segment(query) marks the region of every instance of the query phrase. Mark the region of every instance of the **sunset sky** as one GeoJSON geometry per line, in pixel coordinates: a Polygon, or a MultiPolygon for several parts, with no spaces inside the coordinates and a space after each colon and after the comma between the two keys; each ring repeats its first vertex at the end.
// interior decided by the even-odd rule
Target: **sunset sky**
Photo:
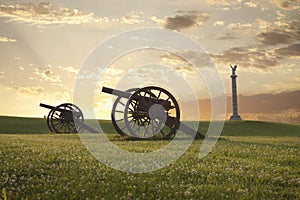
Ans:
{"type": "MultiPolygon", "coordinates": [[[[231,92],[230,65],[237,65],[239,104],[239,113],[243,119],[273,121],[300,124],[300,0],[255,0],[251,1],[241,0],[172,0],[168,1],[156,0],[147,1],[127,0],[106,0],[80,1],[76,0],[46,1],[0,0],[0,7],[0,111],[0,115],[43,117],[48,111],[38,106],[40,102],[56,105],[66,102],[72,102],[74,85],[79,71],[86,58],[95,47],[112,36],[116,34],[138,28],[149,27],[157,27],[181,33],[195,40],[205,49],[223,78],[226,93],[228,97],[228,117],[231,112],[230,96],[231,92]]],[[[174,65],[184,78],[188,78],[191,74],[186,67],[187,63],[182,62],[179,57],[162,52],[148,50],[133,53],[116,60],[110,70],[106,72],[106,84],[111,87],[116,87],[121,77],[130,76],[132,65],[140,65],[147,60],[155,60],[156,64],[167,65],[174,65]]],[[[95,104],[96,109],[104,115],[99,114],[99,118],[108,118],[111,104],[105,95],[98,94],[95,104]]],[[[209,97],[204,90],[203,95],[199,100],[200,104],[209,105],[209,97]]],[[[203,109],[203,120],[208,119],[209,109],[203,109]]],[[[199,93],[206,86],[199,85],[199,93]]],[[[156,68],[151,73],[155,73],[156,68]]]]}

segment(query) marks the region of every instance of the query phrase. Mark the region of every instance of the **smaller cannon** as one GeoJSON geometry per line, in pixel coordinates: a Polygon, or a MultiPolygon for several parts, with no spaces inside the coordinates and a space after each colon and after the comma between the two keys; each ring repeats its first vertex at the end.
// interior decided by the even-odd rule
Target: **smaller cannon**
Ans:
{"type": "Polygon", "coordinates": [[[124,91],[103,87],[102,92],[118,96],[113,105],[111,116],[112,122],[117,132],[121,135],[125,135],[125,132],[129,132],[130,136],[145,138],[152,137],[158,133],[161,133],[164,138],[171,138],[175,136],[177,130],[181,130],[183,132],[196,138],[204,138],[204,135],[184,124],[180,122],[180,111],[179,106],[174,96],[166,90],[162,88],[154,86],[150,86],[139,89],[135,88],[124,91]]]}
{"type": "Polygon", "coordinates": [[[97,131],[85,124],[84,123],[84,119],[83,114],[79,107],[73,104],[69,103],[64,103],[57,106],[53,106],[41,103],[40,102],[40,106],[44,108],[50,109],[50,112],[48,113],[47,120],[47,125],[49,129],[51,132],[62,133],[76,133],[81,131],[84,130],[88,131],[92,133],[97,133],[97,131]]]}

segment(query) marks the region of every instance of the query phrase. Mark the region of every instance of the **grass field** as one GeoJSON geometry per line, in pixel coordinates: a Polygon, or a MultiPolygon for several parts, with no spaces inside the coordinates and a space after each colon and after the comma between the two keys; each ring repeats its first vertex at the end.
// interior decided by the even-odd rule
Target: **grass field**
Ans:
{"type": "MultiPolygon", "coordinates": [[[[276,123],[269,122],[251,121],[226,121],[223,130],[222,135],[225,136],[300,136],[300,125],[295,125],[276,123]]],[[[3,133],[9,134],[14,133],[28,133],[32,134],[39,133],[37,134],[50,133],[46,124],[46,119],[36,118],[9,117],[5,116],[0,116],[0,134],[3,133]]],[[[106,133],[117,134],[110,120],[104,121],[100,121],[102,129],[106,133]]],[[[210,123],[205,121],[199,123],[199,131],[204,134],[207,130],[210,123]]]]}
{"type": "MultiPolygon", "coordinates": [[[[2,127],[8,124],[7,118],[1,117],[0,122],[0,152],[0,183],[1,197],[9,199],[154,199],[300,199],[300,131],[299,126],[261,122],[225,122],[224,133],[211,153],[203,159],[197,158],[202,141],[194,141],[191,147],[179,160],[167,167],[151,173],[135,174],[121,172],[110,168],[97,161],[85,148],[77,134],[37,134],[48,132],[43,119],[28,119],[20,120],[18,125],[14,124],[14,118],[9,118],[11,126],[2,127]],[[35,134],[26,133],[30,127],[35,134]]],[[[109,136],[113,142],[122,148],[132,151],[140,151],[141,148],[155,149],[169,142],[165,140],[141,141],[124,139],[113,134],[109,136]]],[[[105,122],[105,128],[110,129],[110,124],[105,122]]],[[[202,129],[204,130],[208,123],[203,123],[202,129]]]]}

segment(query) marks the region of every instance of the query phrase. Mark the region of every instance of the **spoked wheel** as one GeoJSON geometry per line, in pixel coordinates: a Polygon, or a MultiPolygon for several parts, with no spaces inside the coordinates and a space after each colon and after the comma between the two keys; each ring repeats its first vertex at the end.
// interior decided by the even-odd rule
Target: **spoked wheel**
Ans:
{"type": "Polygon", "coordinates": [[[51,121],[51,116],[53,113],[54,109],[50,110],[50,112],[48,113],[47,120],[47,125],[49,129],[51,132],[55,132],[55,131],[52,127],[51,123],[52,119],[51,121]]]}
{"type": "Polygon", "coordinates": [[[75,121],[77,125],[78,124],[83,123],[84,120],[82,111],[75,105],[70,103],[65,103],[56,107],[49,112],[47,119],[47,124],[49,128],[52,132],[61,133],[77,133],[77,131],[80,131],[80,127],[75,127],[75,121]]]}
{"type": "Polygon", "coordinates": [[[127,129],[133,137],[146,138],[153,137],[160,132],[164,138],[170,138],[175,135],[180,123],[180,113],[179,106],[174,96],[166,90],[162,88],[153,86],[142,88],[133,93],[128,100],[125,107],[124,118],[125,124],[127,129]]]}
{"type": "MultiPolygon", "coordinates": [[[[126,131],[126,127],[124,117],[124,110],[128,99],[123,97],[118,96],[115,101],[112,108],[111,117],[112,122],[115,129],[119,134],[119,135],[124,136],[126,131]]],[[[137,88],[132,88],[125,91],[128,92],[132,93],[135,91],[139,89],[137,88]]]]}

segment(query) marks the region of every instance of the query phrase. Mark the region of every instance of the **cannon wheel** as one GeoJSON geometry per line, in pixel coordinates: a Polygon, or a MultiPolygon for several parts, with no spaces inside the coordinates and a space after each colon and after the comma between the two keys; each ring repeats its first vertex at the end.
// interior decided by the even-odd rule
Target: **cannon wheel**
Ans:
{"type": "Polygon", "coordinates": [[[47,121],[47,125],[49,129],[51,132],[55,132],[56,131],[52,128],[51,121],[51,116],[53,113],[54,109],[51,109],[49,113],[48,112],[47,121]]]}
{"type": "MultiPolygon", "coordinates": [[[[112,109],[111,116],[112,123],[115,129],[119,134],[119,135],[124,136],[125,134],[126,124],[125,126],[124,119],[124,110],[128,99],[123,97],[117,97],[115,101],[114,102],[112,109]]],[[[128,92],[132,93],[140,88],[132,88],[125,91],[128,92]]]]}
{"type": "Polygon", "coordinates": [[[81,123],[83,123],[84,120],[82,110],[81,112],[80,108],[73,104],[69,103],[65,103],[56,107],[49,112],[47,119],[47,124],[49,128],[52,132],[61,133],[77,133],[77,130],[80,131],[80,127],[76,127],[74,121],[79,122],[76,124],[81,123]]]}
{"type": "Polygon", "coordinates": [[[153,136],[160,132],[164,138],[170,138],[175,136],[177,130],[180,124],[180,113],[179,106],[175,98],[171,93],[166,90],[162,88],[153,86],[148,86],[150,87],[145,87],[138,90],[133,93],[128,100],[125,107],[124,118],[127,130],[129,131],[132,136],[143,138],[148,138],[153,136]]]}

